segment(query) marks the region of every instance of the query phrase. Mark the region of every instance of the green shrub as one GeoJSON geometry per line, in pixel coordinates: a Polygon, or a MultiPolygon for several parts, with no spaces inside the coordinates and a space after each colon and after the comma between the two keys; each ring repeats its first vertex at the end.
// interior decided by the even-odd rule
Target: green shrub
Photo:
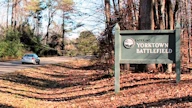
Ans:
{"type": "Polygon", "coordinates": [[[0,57],[4,58],[8,57],[6,58],[18,58],[22,56],[24,52],[23,45],[23,44],[15,42],[7,41],[3,41],[5,42],[0,42],[0,50],[1,48],[0,53],[0,57]]]}
{"type": "Polygon", "coordinates": [[[6,35],[5,41],[6,39],[6,41],[10,41],[18,43],[20,43],[20,37],[21,37],[20,33],[16,30],[14,30],[10,28],[10,29],[7,30],[6,35]]]}
{"type": "Polygon", "coordinates": [[[4,57],[5,55],[6,49],[7,51],[8,43],[3,41],[1,42],[0,43],[0,57],[4,57]]]}
{"type": "Polygon", "coordinates": [[[24,51],[23,46],[23,44],[15,42],[7,41],[6,40],[7,45],[8,46],[4,48],[6,49],[4,53],[4,57],[7,57],[5,56],[13,58],[17,58],[22,56],[24,51]]]}
{"type": "Polygon", "coordinates": [[[77,38],[76,43],[77,41],[76,46],[78,50],[80,55],[86,55],[95,54],[97,53],[99,48],[98,46],[98,42],[94,34],[90,31],[83,31],[82,33],[81,31],[79,38],[77,38]]]}
{"type": "Polygon", "coordinates": [[[0,57],[3,58],[18,58],[22,56],[24,52],[23,44],[20,41],[20,33],[17,31],[10,28],[11,29],[8,29],[6,33],[6,37],[1,41],[0,42],[0,57]]]}

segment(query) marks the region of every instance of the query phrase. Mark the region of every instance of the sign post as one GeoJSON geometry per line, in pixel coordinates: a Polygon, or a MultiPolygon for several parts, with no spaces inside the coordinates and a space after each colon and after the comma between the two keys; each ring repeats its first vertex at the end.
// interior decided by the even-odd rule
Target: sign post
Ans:
{"type": "Polygon", "coordinates": [[[115,93],[118,93],[120,90],[120,61],[119,63],[120,59],[120,48],[122,48],[118,46],[121,46],[119,44],[121,43],[120,38],[120,28],[118,24],[116,24],[115,29],[115,93]]]}
{"type": "Polygon", "coordinates": [[[175,60],[176,64],[175,67],[176,65],[176,82],[179,83],[180,81],[180,73],[181,75],[180,68],[181,65],[180,60],[180,27],[179,23],[177,23],[175,32],[176,40],[176,62],[175,60]]]}
{"type": "Polygon", "coordinates": [[[124,63],[143,64],[153,64],[151,63],[161,64],[176,63],[176,82],[178,83],[180,80],[180,27],[178,23],[175,30],[139,30],[135,31],[131,30],[125,30],[121,31],[119,26],[120,25],[116,24],[115,29],[115,93],[118,93],[120,90],[120,63],[124,63]]]}

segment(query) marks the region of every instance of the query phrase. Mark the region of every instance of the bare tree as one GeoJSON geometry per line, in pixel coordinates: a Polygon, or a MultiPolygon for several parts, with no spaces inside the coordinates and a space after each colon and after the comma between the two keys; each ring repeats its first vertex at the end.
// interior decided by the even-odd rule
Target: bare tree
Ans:
{"type": "Polygon", "coordinates": [[[49,30],[50,26],[53,21],[53,17],[55,12],[56,12],[56,9],[54,5],[55,2],[51,0],[48,0],[46,3],[47,13],[48,11],[47,16],[48,16],[47,19],[48,19],[47,24],[48,22],[47,26],[46,35],[45,34],[46,42],[45,40],[46,43],[44,44],[48,44],[49,38],[49,30]]]}
{"type": "Polygon", "coordinates": [[[62,55],[64,55],[65,45],[65,39],[64,41],[65,37],[65,31],[66,33],[65,24],[65,19],[67,18],[66,13],[71,12],[69,11],[73,10],[73,6],[74,4],[72,0],[67,0],[69,1],[63,0],[58,0],[57,2],[59,3],[58,8],[59,9],[62,11],[62,17],[61,15],[62,19],[62,26],[61,24],[62,32],[62,36],[61,34],[62,38],[62,42],[61,45],[62,55]]]}

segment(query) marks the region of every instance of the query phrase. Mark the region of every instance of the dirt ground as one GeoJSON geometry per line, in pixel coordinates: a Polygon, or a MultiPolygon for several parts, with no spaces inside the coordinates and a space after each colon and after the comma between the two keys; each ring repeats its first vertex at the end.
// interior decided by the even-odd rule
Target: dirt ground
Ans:
{"type": "Polygon", "coordinates": [[[104,108],[144,108],[153,107],[172,108],[187,108],[192,107],[192,74],[181,74],[181,82],[177,84],[175,82],[175,74],[155,73],[133,73],[121,72],[120,87],[120,93],[116,94],[114,92],[114,77],[107,76],[103,69],[104,65],[96,66],[91,62],[82,60],[75,60],[77,61],[67,62],[56,65],[48,65],[40,67],[36,67],[31,69],[27,69],[13,73],[5,74],[0,76],[0,107],[3,108],[104,108]]]}

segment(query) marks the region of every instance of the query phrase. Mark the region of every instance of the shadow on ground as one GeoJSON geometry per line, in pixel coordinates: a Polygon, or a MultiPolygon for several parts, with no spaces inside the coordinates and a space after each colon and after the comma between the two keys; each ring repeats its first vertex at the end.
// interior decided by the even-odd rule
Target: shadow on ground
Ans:
{"type": "Polygon", "coordinates": [[[15,74],[10,74],[7,76],[0,77],[0,79],[16,83],[28,85],[36,88],[44,90],[45,89],[50,89],[63,88],[77,86],[85,85],[89,85],[89,82],[92,81],[99,80],[103,78],[103,75],[98,74],[88,75],[83,75],[79,74],[75,75],[60,75],[48,74],[44,74],[54,79],[40,78],[35,77],[31,76],[28,76],[21,73],[16,73],[18,74],[13,73],[15,74]],[[59,80],[58,82],[57,78],[63,80],[59,80]]]}
{"type": "MultiPolygon", "coordinates": [[[[21,96],[26,98],[30,98],[43,100],[48,101],[68,101],[83,98],[88,98],[102,96],[106,94],[114,92],[114,83],[109,82],[105,85],[100,86],[90,90],[92,92],[79,94],[78,93],[85,90],[87,86],[91,87],[92,85],[91,81],[92,82],[105,79],[113,79],[110,77],[106,77],[106,73],[99,72],[95,71],[93,73],[86,70],[97,70],[98,67],[91,66],[75,68],[71,66],[71,67],[63,65],[54,65],[60,67],[67,68],[66,72],[62,70],[63,71],[54,70],[54,69],[49,72],[34,72],[34,75],[23,73],[17,72],[1,76],[0,75],[0,80],[3,80],[11,82],[15,84],[23,84],[27,86],[29,86],[42,90],[44,90],[44,92],[33,91],[22,89],[14,89],[16,88],[10,86],[8,87],[4,87],[4,88],[0,86],[1,89],[0,92],[4,93],[8,93],[21,96]],[[50,90],[50,89],[54,90],[55,89],[63,89],[62,92],[57,92],[47,93],[46,90],[50,90]],[[66,91],[65,88],[72,87],[77,87],[78,85],[79,89],[75,90],[71,90],[70,92],[66,91]],[[62,97],[63,96],[59,96],[63,94],[68,94],[66,93],[75,93],[78,95],[62,97]],[[43,95],[49,95],[49,97],[47,98],[43,97],[43,95]],[[9,91],[10,89],[18,92],[13,92],[9,91]],[[51,97],[54,95],[58,95],[57,97],[51,97]],[[34,95],[28,95],[31,94],[36,94],[34,95]],[[37,95],[37,94],[40,96],[34,96],[37,95]],[[107,89],[102,89],[105,88],[107,89]]],[[[141,84],[134,83],[136,84],[122,86],[120,89],[123,90],[140,87],[142,86],[146,86],[154,84],[164,84],[168,83],[171,84],[175,84],[175,81],[171,80],[168,78],[148,78],[144,77],[140,79],[133,79],[122,83],[139,82],[145,81],[147,80],[152,81],[150,82],[140,83],[141,84]],[[157,82],[151,82],[155,80],[157,82]]],[[[126,108],[133,107],[131,108],[144,107],[157,107],[165,105],[170,103],[172,104],[186,102],[190,102],[192,101],[192,97],[188,96],[189,97],[176,98],[160,100],[156,102],[148,103],[143,103],[135,105],[131,105],[119,106],[119,108],[126,108]]],[[[184,80],[186,81],[182,81],[182,83],[192,83],[192,80],[184,80]]],[[[43,67],[46,68],[50,68],[48,67],[43,67]]],[[[97,87],[100,84],[98,83],[97,87]]]]}
{"type": "MultiPolygon", "coordinates": [[[[32,77],[30,76],[22,75],[22,73],[13,73],[15,74],[10,74],[5,77],[1,77],[0,79],[1,79],[12,82],[15,84],[23,84],[41,89],[42,90],[52,89],[56,89],[60,88],[63,89],[63,92],[48,94],[45,92],[41,93],[33,91],[28,91],[20,89],[16,89],[11,87],[0,87],[1,88],[5,90],[0,90],[0,92],[4,93],[8,93],[21,96],[23,97],[37,99],[48,101],[68,101],[82,98],[91,97],[95,97],[104,95],[109,93],[113,93],[114,91],[113,86],[115,85],[112,83],[108,83],[110,84],[102,86],[95,88],[94,87],[94,91],[99,91],[97,92],[79,94],[77,92],[85,91],[86,87],[91,86],[90,82],[93,81],[102,80],[101,76],[93,74],[94,75],[84,75],[84,78],[86,77],[88,79],[83,79],[82,78],[79,74],[75,75],[75,73],[72,78],[69,79],[71,80],[65,80],[65,77],[69,78],[68,77],[70,76],[65,75],[58,77],[57,75],[56,78],[60,78],[62,77],[64,78],[63,80],[64,82],[62,83],[56,80],[51,80],[32,77]],[[5,91],[10,89],[14,91],[27,92],[40,95],[42,96],[38,96],[26,95],[28,93],[18,93],[7,91],[5,91]],[[75,87],[73,86],[78,86],[80,89],[68,92],[64,90],[64,88],[69,87],[75,87]],[[72,93],[73,92],[78,94],[78,95],[73,96],[61,97],[59,95],[70,93],[72,93]],[[49,95],[50,97],[48,98],[44,98],[43,95],[49,95]],[[58,95],[58,97],[51,97],[51,94],[52,95],[58,95]],[[101,89],[105,88],[107,85],[108,89],[100,90],[101,89]]],[[[164,84],[166,83],[175,84],[175,82],[171,80],[163,78],[142,78],[144,79],[136,80],[134,79],[130,82],[134,81],[138,81],[137,82],[141,81],[150,80],[156,80],[156,82],[152,82],[137,84],[132,85],[128,86],[123,86],[119,89],[124,90],[134,88],[142,86],[147,86],[153,84],[164,84]]],[[[51,74],[47,75],[50,77],[56,77],[51,74]]],[[[186,81],[186,83],[188,82],[190,81],[186,81]]]]}
{"type": "Polygon", "coordinates": [[[14,107],[9,105],[3,104],[0,103],[0,108],[14,108],[14,107]]]}
{"type": "MultiPolygon", "coordinates": [[[[111,77],[106,75],[99,66],[94,65],[81,67],[77,68],[74,67],[69,65],[64,65],[56,64],[52,66],[62,67],[60,68],[66,68],[66,70],[64,71],[58,71],[53,69],[49,69],[51,70],[50,73],[46,72],[30,72],[34,75],[28,75],[27,71],[26,73],[16,72],[12,73],[2,76],[0,76],[0,79],[16,83],[28,85],[39,89],[50,89],[61,88],[65,88],[69,87],[85,85],[89,85],[90,80],[91,81],[102,80],[100,79],[111,77]],[[100,71],[98,72],[90,73],[86,71],[92,70],[94,71],[99,69],[100,71]],[[72,70],[74,71],[71,73],[67,71],[71,71],[72,70]],[[77,70],[81,70],[80,72],[77,70]],[[82,71],[83,69],[83,73],[82,71]]],[[[43,68],[47,69],[50,67],[42,66],[43,68]]]]}
{"type": "MultiPolygon", "coordinates": [[[[156,102],[146,103],[138,104],[134,105],[130,105],[129,107],[129,105],[117,107],[120,108],[148,108],[151,107],[149,108],[154,107],[159,107],[157,108],[161,107],[166,106],[164,105],[168,106],[180,103],[185,103],[192,102],[192,97],[191,96],[188,96],[184,97],[177,98],[163,99],[156,102]]],[[[190,107],[189,105],[188,107],[190,107]]]]}
{"type": "Polygon", "coordinates": [[[58,66],[70,69],[79,70],[103,70],[101,71],[105,70],[103,71],[107,70],[106,64],[107,65],[106,63],[102,63],[98,64],[97,63],[92,65],[87,66],[75,67],[73,65],[67,64],[53,64],[54,66],[58,66]]]}

